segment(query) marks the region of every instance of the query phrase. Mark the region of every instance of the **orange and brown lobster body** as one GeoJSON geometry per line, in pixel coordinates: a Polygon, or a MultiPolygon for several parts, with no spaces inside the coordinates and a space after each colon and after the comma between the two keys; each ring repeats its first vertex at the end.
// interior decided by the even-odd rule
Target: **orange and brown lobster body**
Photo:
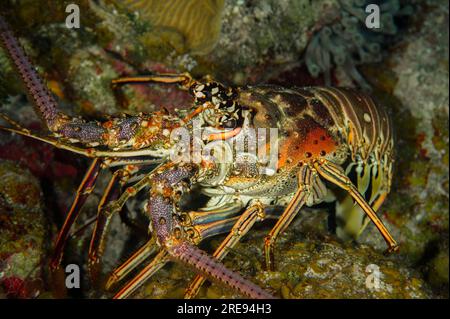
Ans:
{"type": "MultiPolygon", "coordinates": [[[[280,132],[278,169],[282,170],[322,158],[341,166],[347,175],[352,175],[353,181],[369,203],[378,210],[391,186],[392,170],[394,159],[394,145],[392,127],[390,118],[383,107],[376,104],[370,96],[350,89],[323,87],[284,88],[273,86],[261,86],[241,90],[239,98],[240,103],[257,111],[253,123],[257,127],[278,127],[280,132]]],[[[363,212],[357,207],[352,210],[352,217],[347,210],[342,217],[344,225],[342,236],[349,235],[355,238],[362,230],[363,212]]],[[[342,213],[339,202],[338,212],[342,213]]]]}
{"type": "Polygon", "coordinates": [[[217,164],[222,167],[214,183],[202,181],[207,195],[228,197],[228,201],[237,200],[248,206],[250,201],[257,201],[266,205],[290,203],[266,239],[265,247],[267,264],[270,269],[274,267],[272,248],[277,237],[289,224],[303,205],[312,206],[326,199],[329,194],[329,185],[334,183],[349,194],[342,200],[337,202],[337,212],[339,221],[338,234],[343,237],[356,238],[370,219],[377,225],[392,250],[397,250],[397,245],[374,212],[382,203],[390,188],[393,162],[393,137],[389,117],[380,106],[376,105],[370,97],[352,90],[321,87],[309,87],[289,89],[275,86],[256,86],[237,89],[236,103],[243,111],[243,119],[242,132],[227,141],[231,144],[244,140],[248,144],[246,148],[237,152],[229,152],[234,164],[229,166],[217,164]],[[271,174],[261,173],[261,156],[257,151],[256,160],[251,161],[251,138],[244,134],[246,129],[274,128],[278,130],[276,145],[278,149],[275,170],[271,174]],[[359,205],[352,205],[355,200],[359,205]],[[217,179],[221,182],[217,186],[217,179]]]}

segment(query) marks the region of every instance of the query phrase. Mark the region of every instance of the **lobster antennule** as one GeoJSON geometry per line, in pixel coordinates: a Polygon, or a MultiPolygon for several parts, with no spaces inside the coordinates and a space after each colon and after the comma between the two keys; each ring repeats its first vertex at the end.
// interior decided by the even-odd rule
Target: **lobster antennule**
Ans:
{"type": "Polygon", "coordinates": [[[57,103],[39,75],[31,63],[28,57],[3,16],[0,15],[0,42],[3,46],[26,87],[29,96],[45,121],[47,126],[51,130],[56,126],[60,115],[57,109],[57,103]]]}

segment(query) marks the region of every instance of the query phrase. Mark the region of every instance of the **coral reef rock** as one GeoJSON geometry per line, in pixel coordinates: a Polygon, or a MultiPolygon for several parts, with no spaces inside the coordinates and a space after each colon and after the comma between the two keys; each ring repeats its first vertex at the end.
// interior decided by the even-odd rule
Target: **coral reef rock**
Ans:
{"type": "MultiPolygon", "coordinates": [[[[278,240],[276,246],[276,271],[265,271],[263,265],[263,248],[264,238],[270,229],[271,222],[264,227],[257,227],[234,248],[230,252],[224,262],[227,267],[236,271],[278,297],[291,299],[303,298],[430,298],[434,296],[420,272],[414,270],[399,256],[385,256],[380,252],[366,245],[346,243],[327,233],[326,226],[327,214],[322,211],[304,211],[278,240]]],[[[194,273],[185,267],[177,264],[170,264],[153,276],[133,298],[182,298],[190,279],[194,278],[194,273]]],[[[198,298],[237,298],[242,297],[220,284],[206,282],[199,293],[198,298]]],[[[215,247],[221,242],[219,237],[210,244],[215,247]]]]}
{"type": "Polygon", "coordinates": [[[44,215],[42,201],[42,192],[38,181],[28,170],[24,169],[9,161],[0,160],[0,213],[0,297],[23,298],[33,298],[39,296],[44,288],[43,273],[43,262],[45,255],[46,221],[44,215]]]}

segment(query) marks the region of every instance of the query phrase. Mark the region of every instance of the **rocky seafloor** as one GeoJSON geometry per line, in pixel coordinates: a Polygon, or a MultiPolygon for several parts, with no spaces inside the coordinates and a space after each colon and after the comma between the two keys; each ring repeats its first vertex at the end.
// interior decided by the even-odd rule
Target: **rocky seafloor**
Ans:
{"type": "MultiPolygon", "coordinates": [[[[157,1],[69,1],[79,5],[81,22],[80,29],[68,29],[65,25],[67,1],[21,1],[7,0],[0,3],[0,11],[10,22],[21,42],[66,112],[98,120],[110,114],[148,112],[163,107],[169,110],[189,107],[190,97],[172,86],[129,86],[120,93],[111,91],[110,81],[120,76],[158,72],[190,72],[198,78],[208,74],[228,84],[269,83],[291,86],[322,85],[351,86],[370,91],[392,114],[396,135],[396,160],[392,190],[379,212],[401,246],[400,253],[384,257],[385,243],[374,227],[369,226],[357,243],[344,242],[328,232],[326,208],[303,210],[276,244],[276,271],[265,271],[263,265],[263,241],[274,222],[269,221],[257,226],[227,256],[225,264],[280,298],[448,298],[449,280],[448,215],[449,174],[448,169],[449,131],[448,1],[374,1],[381,6],[382,29],[376,32],[364,28],[361,15],[369,1],[243,0],[166,1],[169,5],[164,7],[157,1]]],[[[92,226],[77,232],[70,241],[64,262],[82,265],[82,289],[65,290],[62,277],[52,277],[47,268],[56,236],[89,162],[84,158],[26,138],[0,132],[0,298],[111,297],[112,293],[91,287],[86,271],[86,258],[92,226]]],[[[0,109],[28,128],[38,131],[42,128],[11,65],[0,49],[0,109]]],[[[182,298],[185,288],[195,273],[182,265],[171,263],[153,276],[133,297],[138,298],[182,298]]],[[[145,233],[129,227],[117,216],[112,220],[104,262],[105,275],[129,256],[145,239],[145,233]]],[[[99,199],[110,175],[106,173],[101,176],[76,225],[77,230],[94,216],[99,199]]],[[[199,294],[200,298],[241,297],[234,292],[216,283],[205,283],[199,294]]],[[[140,199],[129,203],[127,209],[135,219],[143,206],[140,199]]],[[[219,236],[201,244],[202,249],[210,251],[224,238],[219,236]]]]}

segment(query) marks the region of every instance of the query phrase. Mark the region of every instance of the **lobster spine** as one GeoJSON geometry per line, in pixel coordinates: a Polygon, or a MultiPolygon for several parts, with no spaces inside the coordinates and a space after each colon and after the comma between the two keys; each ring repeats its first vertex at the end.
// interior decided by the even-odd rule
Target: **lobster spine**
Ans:
{"type": "Polygon", "coordinates": [[[57,125],[59,114],[57,107],[57,103],[30,61],[5,19],[0,15],[0,41],[4,47],[19,74],[27,89],[28,94],[44,119],[49,129],[57,125]]]}
{"type": "Polygon", "coordinates": [[[200,271],[206,276],[216,281],[222,282],[251,298],[258,299],[273,299],[273,296],[251,282],[245,279],[237,273],[230,270],[221,263],[215,260],[199,249],[192,245],[184,242],[170,248],[169,253],[172,257],[181,261],[191,266],[198,271],[200,271]]]}

